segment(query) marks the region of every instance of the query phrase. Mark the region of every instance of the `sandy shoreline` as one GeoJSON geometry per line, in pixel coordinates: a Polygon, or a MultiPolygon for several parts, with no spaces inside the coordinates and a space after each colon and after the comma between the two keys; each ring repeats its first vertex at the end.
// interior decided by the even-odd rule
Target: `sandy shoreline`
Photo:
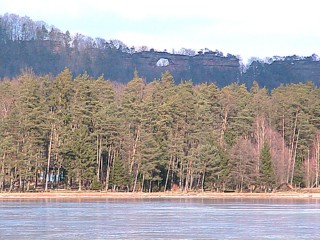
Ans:
{"type": "Polygon", "coordinates": [[[0,193],[0,200],[12,200],[16,199],[23,200],[52,199],[156,199],[193,198],[201,199],[205,198],[214,199],[231,199],[246,198],[250,198],[275,199],[320,199],[320,193],[283,192],[277,193],[213,193],[209,192],[201,193],[194,192],[184,193],[180,192],[154,193],[131,193],[103,192],[80,192],[55,191],[51,192],[43,192],[21,193],[0,193]]]}

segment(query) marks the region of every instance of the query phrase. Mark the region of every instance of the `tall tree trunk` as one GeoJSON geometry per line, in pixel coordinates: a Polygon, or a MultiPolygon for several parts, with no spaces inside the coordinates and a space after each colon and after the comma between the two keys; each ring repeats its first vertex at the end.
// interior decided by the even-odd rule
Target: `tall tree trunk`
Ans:
{"type": "Polygon", "coordinates": [[[315,177],[315,184],[312,185],[316,187],[317,189],[319,185],[319,176],[320,160],[320,135],[317,135],[316,138],[316,143],[315,156],[316,154],[315,158],[316,162],[315,177]]]}
{"type": "Polygon", "coordinates": [[[299,139],[300,128],[299,130],[298,128],[298,131],[295,145],[294,149],[293,160],[292,168],[291,179],[290,183],[292,186],[293,182],[293,181],[295,166],[296,161],[297,147],[299,139]]]}
{"type": "Polygon", "coordinates": [[[188,160],[187,164],[186,175],[185,188],[184,188],[186,192],[190,189],[191,189],[192,185],[192,184],[191,180],[192,181],[191,177],[192,179],[191,171],[192,161],[190,160],[188,160]]]}
{"type": "Polygon", "coordinates": [[[142,181],[141,192],[143,192],[144,186],[145,177],[143,173],[142,177],[142,181]]]}
{"type": "Polygon", "coordinates": [[[149,193],[151,193],[152,187],[152,180],[150,178],[149,187],[149,193]]]}
{"type": "Polygon", "coordinates": [[[20,174],[19,179],[19,187],[20,191],[24,192],[23,191],[24,187],[22,176],[20,174]]]}
{"type": "Polygon", "coordinates": [[[203,193],[204,191],[204,186],[205,180],[206,168],[204,168],[202,176],[201,187],[203,193]]]}
{"type": "MultiPolygon", "coordinates": [[[[257,152],[260,153],[263,145],[265,144],[266,132],[265,116],[264,115],[260,115],[257,117],[256,124],[256,129],[257,147],[257,152]]],[[[257,171],[259,174],[260,168],[260,158],[256,158],[258,159],[257,166],[257,171]]],[[[271,147],[271,144],[270,145],[271,147]]]]}
{"type": "Polygon", "coordinates": [[[61,172],[60,174],[61,168],[61,166],[59,166],[57,170],[57,186],[59,190],[60,182],[60,176],[61,172]]]}
{"type": "Polygon", "coordinates": [[[223,119],[221,120],[223,120],[220,133],[220,140],[219,142],[221,148],[224,144],[224,134],[227,127],[228,111],[229,111],[227,107],[224,112],[223,119]]]}
{"type": "Polygon", "coordinates": [[[139,171],[139,165],[138,165],[136,170],[134,184],[133,188],[133,192],[137,191],[136,190],[137,183],[139,171]]]}
{"type": "Polygon", "coordinates": [[[102,141],[101,137],[97,136],[97,181],[100,181],[101,177],[100,175],[101,175],[102,164],[101,160],[102,150],[102,141]]]}
{"type": "Polygon", "coordinates": [[[179,181],[179,187],[182,191],[183,189],[183,159],[181,159],[180,166],[179,181]]]}
{"type": "Polygon", "coordinates": [[[240,190],[241,194],[243,190],[244,179],[243,174],[241,177],[240,190]]]}
{"type": "Polygon", "coordinates": [[[31,183],[30,178],[29,176],[26,181],[27,181],[26,191],[28,191],[26,192],[30,191],[30,181],[31,183]]]}
{"type": "Polygon", "coordinates": [[[187,173],[185,179],[184,191],[187,192],[188,191],[189,183],[189,171],[187,168],[187,173]]]}
{"type": "Polygon", "coordinates": [[[310,153],[308,148],[307,155],[307,183],[306,181],[307,188],[310,188],[310,153]]]}
{"type": "Polygon", "coordinates": [[[295,116],[293,132],[291,140],[291,147],[289,157],[288,172],[288,176],[287,181],[289,184],[289,178],[292,185],[292,177],[291,177],[293,174],[293,165],[295,161],[294,156],[295,141],[296,135],[297,124],[298,116],[298,109],[295,116]]]}
{"type": "Polygon", "coordinates": [[[101,180],[100,179],[100,160],[99,151],[100,153],[99,146],[99,133],[96,138],[96,153],[97,169],[97,181],[101,180]]]}
{"type": "Polygon", "coordinates": [[[190,175],[189,190],[191,191],[194,186],[194,171],[191,171],[190,175]]]}
{"type": "Polygon", "coordinates": [[[136,154],[138,146],[139,138],[140,140],[140,130],[141,128],[140,123],[137,128],[136,136],[135,136],[132,149],[132,154],[130,166],[130,174],[133,170],[133,167],[136,162],[136,154]]]}
{"type": "Polygon", "coordinates": [[[1,167],[1,177],[0,182],[1,180],[0,187],[1,185],[0,191],[4,191],[5,185],[5,164],[6,154],[4,153],[3,155],[1,167]]]}
{"type": "Polygon", "coordinates": [[[80,174],[80,172],[78,172],[78,191],[82,191],[82,178],[80,174]]]}
{"type": "MultiPolygon", "coordinates": [[[[285,182],[288,182],[288,168],[285,173],[285,165],[286,167],[285,160],[285,121],[284,116],[283,114],[282,129],[282,165],[283,169],[282,170],[282,175],[285,175],[287,181],[285,182]]],[[[281,181],[285,179],[281,178],[281,181]]],[[[289,163],[288,164],[289,166],[289,163]]]]}
{"type": "Polygon", "coordinates": [[[13,188],[14,180],[14,174],[12,168],[11,170],[11,165],[9,164],[10,178],[10,183],[9,192],[11,192],[13,188]]]}
{"type": "Polygon", "coordinates": [[[108,157],[107,161],[107,165],[106,180],[106,189],[104,190],[108,191],[109,185],[110,174],[112,159],[111,160],[112,156],[112,152],[111,154],[112,148],[111,150],[111,145],[109,145],[108,157]]]}
{"type": "Polygon", "coordinates": [[[164,192],[166,192],[167,188],[168,181],[170,172],[171,165],[173,160],[173,156],[171,154],[170,160],[168,166],[168,168],[166,176],[165,184],[164,188],[164,192]]]}
{"type": "Polygon", "coordinates": [[[50,169],[51,157],[52,145],[53,135],[54,125],[52,124],[51,128],[49,144],[48,151],[47,165],[46,174],[45,191],[46,193],[48,190],[48,185],[50,169]]]}
{"type": "Polygon", "coordinates": [[[171,173],[171,188],[173,187],[174,181],[174,174],[176,170],[177,168],[178,170],[177,163],[178,160],[176,156],[173,156],[172,168],[171,173]]]}
{"type": "Polygon", "coordinates": [[[34,173],[35,179],[34,190],[36,190],[38,186],[38,157],[36,157],[35,170],[35,175],[34,173]]]}

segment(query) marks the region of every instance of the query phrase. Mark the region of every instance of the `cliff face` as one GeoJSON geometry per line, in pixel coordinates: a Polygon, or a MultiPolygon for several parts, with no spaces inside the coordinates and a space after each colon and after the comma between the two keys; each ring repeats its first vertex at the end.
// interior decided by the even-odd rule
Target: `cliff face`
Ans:
{"type": "MultiPolygon", "coordinates": [[[[288,71],[291,72],[294,77],[293,79],[295,82],[299,82],[312,81],[319,86],[320,82],[320,62],[318,61],[314,61],[308,58],[303,60],[298,60],[290,62],[285,63],[287,64],[282,63],[288,71]]],[[[277,63],[280,64],[282,64],[281,63],[277,63]]]]}
{"type": "Polygon", "coordinates": [[[147,51],[134,53],[132,54],[118,49],[106,48],[102,49],[94,48],[77,49],[66,46],[60,42],[54,41],[36,41],[10,41],[5,44],[0,44],[0,77],[15,77],[21,73],[21,69],[30,68],[37,74],[51,74],[55,75],[61,72],[66,67],[70,68],[74,75],[81,74],[85,72],[96,78],[102,75],[107,79],[125,83],[132,80],[135,69],[148,82],[161,78],[162,73],[168,70],[174,77],[177,84],[184,80],[192,80],[195,85],[203,82],[214,83],[219,87],[223,87],[234,82],[243,83],[250,87],[253,81],[257,81],[260,86],[265,86],[270,90],[282,84],[312,81],[315,85],[320,86],[320,61],[315,57],[299,57],[293,56],[275,60],[270,63],[256,61],[251,63],[246,72],[241,73],[239,59],[232,55],[225,56],[216,52],[207,52],[192,56],[181,55],[164,52],[147,51]]]}
{"type": "Polygon", "coordinates": [[[257,81],[260,86],[266,86],[269,90],[279,86],[280,84],[295,83],[303,82],[312,81],[315,85],[320,86],[320,61],[312,59],[311,57],[307,57],[298,59],[292,59],[291,57],[287,57],[282,60],[277,60],[270,63],[253,62],[249,67],[247,71],[243,74],[241,78],[241,82],[246,84],[250,87],[253,81],[257,81]]]}
{"type": "Polygon", "coordinates": [[[206,82],[214,82],[217,86],[222,87],[228,85],[233,82],[239,82],[241,76],[239,59],[231,55],[228,57],[215,56],[214,54],[206,53],[208,54],[198,55],[194,56],[191,61],[192,65],[193,78],[197,81],[206,82]]]}
{"type": "Polygon", "coordinates": [[[165,53],[166,52],[140,52],[132,55],[132,64],[138,71],[140,75],[144,77],[149,81],[155,78],[160,78],[162,73],[168,70],[174,77],[176,82],[179,82],[183,80],[191,80],[196,83],[207,82],[214,82],[219,86],[225,86],[232,82],[240,80],[240,73],[239,66],[240,68],[239,60],[235,57],[229,57],[217,56],[213,53],[206,53],[194,56],[189,56],[165,53]],[[161,60],[167,64],[158,66],[160,65],[157,63],[161,60]]]}

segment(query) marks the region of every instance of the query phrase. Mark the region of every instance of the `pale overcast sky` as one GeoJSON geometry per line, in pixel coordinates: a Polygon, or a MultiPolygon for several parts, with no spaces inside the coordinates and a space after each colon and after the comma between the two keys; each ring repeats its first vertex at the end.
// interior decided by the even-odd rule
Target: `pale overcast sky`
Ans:
{"type": "Polygon", "coordinates": [[[28,16],[34,20],[42,20],[49,24],[53,25],[63,31],[69,30],[72,34],[79,33],[93,37],[101,37],[107,39],[119,39],[129,46],[140,46],[144,45],[161,51],[165,49],[169,51],[173,49],[189,48],[197,50],[207,48],[240,56],[245,60],[251,57],[265,58],[266,57],[292,55],[309,56],[314,53],[320,55],[320,0],[314,0],[220,0],[198,0],[194,1],[184,0],[160,0],[156,1],[148,0],[116,0],[112,1],[90,0],[0,0],[0,14],[13,13],[23,16],[28,16]]]}

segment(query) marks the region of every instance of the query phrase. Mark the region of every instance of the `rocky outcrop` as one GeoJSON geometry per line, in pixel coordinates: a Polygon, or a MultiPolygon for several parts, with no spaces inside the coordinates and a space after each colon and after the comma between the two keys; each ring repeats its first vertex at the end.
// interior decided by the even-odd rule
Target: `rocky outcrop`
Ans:
{"type": "Polygon", "coordinates": [[[193,56],[189,56],[176,54],[171,54],[164,52],[140,52],[132,55],[132,62],[134,66],[138,71],[140,75],[144,77],[149,81],[160,77],[162,73],[168,70],[174,77],[177,83],[184,80],[191,80],[195,83],[208,82],[213,82],[220,86],[225,86],[235,81],[239,81],[240,75],[240,68],[239,59],[231,55],[227,57],[214,55],[216,53],[206,53],[193,56]],[[157,61],[165,59],[170,63],[166,66],[158,66],[157,61]]]}
{"type": "Polygon", "coordinates": [[[186,80],[192,80],[195,85],[203,82],[214,83],[219,87],[223,87],[234,82],[246,84],[249,88],[255,80],[261,87],[265,86],[270,90],[282,84],[294,83],[312,81],[315,85],[320,86],[320,62],[317,56],[305,57],[292,56],[275,59],[269,63],[258,61],[252,62],[245,72],[241,72],[239,58],[229,54],[225,57],[222,53],[209,51],[192,56],[177,54],[172,54],[165,52],[147,51],[131,53],[119,49],[107,48],[100,49],[95,47],[80,49],[71,48],[58,41],[40,40],[34,41],[9,41],[5,43],[0,43],[0,78],[9,77],[15,77],[21,73],[21,69],[30,68],[37,74],[51,74],[55,75],[61,72],[65,67],[69,67],[75,76],[86,72],[93,77],[97,78],[102,75],[107,79],[119,82],[125,83],[131,80],[135,70],[148,82],[161,78],[162,73],[169,70],[177,83],[186,80]]]}
{"type": "Polygon", "coordinates": [[[260,86],[266,86],[269,90],[279,86],[280,84],[297,83],[301,82],[304,83],[311,80],[315,85],[320,86],[320,61],[309,57],[294,58],[292,57],[286,57],[280,60],[276,60],[270,63],[256,62],[258,61],[252,62],[246,72],[242,75],[241,82],[246,84],[250,87],[253,81],[257,81],[260,86]]]}

